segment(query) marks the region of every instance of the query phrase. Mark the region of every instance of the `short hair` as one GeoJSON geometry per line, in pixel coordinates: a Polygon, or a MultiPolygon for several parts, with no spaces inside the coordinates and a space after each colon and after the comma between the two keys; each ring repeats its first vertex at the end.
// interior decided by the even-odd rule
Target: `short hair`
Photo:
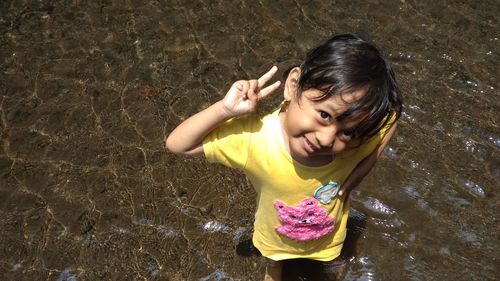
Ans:
{"type": "Polygon", "coordinates": [[[335,35],[322,44],[309,51],[300,67],[301,73],[298,83],[297,99],[301,97],[302,91],[313,88],[320,90],[324,93],[316,100],[320,101],[335,95],[340,95],[361,90],[365,91],[363,97],[353,103],[347,111],[337,118],[341,120],[348,119],[362,113],[367,114],[353,132],[353,138],[364,140],[376,135],[389,122],[394,122],[400,117],[402,109],[402,99],[395,75],[389,62],[381,56],[380,52],[373,44],[353,33],[335,35]]]}

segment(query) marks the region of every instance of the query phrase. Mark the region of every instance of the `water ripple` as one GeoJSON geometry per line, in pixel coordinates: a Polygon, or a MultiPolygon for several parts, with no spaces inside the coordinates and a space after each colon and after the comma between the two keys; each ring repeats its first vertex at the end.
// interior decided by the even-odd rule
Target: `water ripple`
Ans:
{"type": "Polygon", "coordinates": [[[70,267],[68,267],[63,270],[57,279],[57,281],[77,281],[77,280],[76,276],[72,273],[73,269],[70,267]]]}
{"type": "Polygon", "coordinates": [[[159,233],[166,237],[167,238],[173,238],[177,235],[177,231],[171,227],[166,226],[162,225],[159,225],[157,229],[159,233]]]}
{"type": "Polygon", "coordinates": [[[438,132],[443,133],[446,131],[443,124],[441,122],[437,121],[436,122],[433,127],[433,130],[438,132]]]}
{"type": "Polygon", "coordinates": [[[11,269],[11,271],[17,271],[22,268],[22,262],[19,263],[15,264],[14,264],[11,269]]]}
{"type": "Polygon", "coordinates": [[[238,244],[240,242],[241,238],[246,231],[248,229],[245,227],[238,227],[235,232],[234,235],[233,240],[234,244],[238,244]]]}
{"type": "Polygon", "coordinates": [[[482,246],[481,240],[476,233],[475,233],[470,230],[462,230],[460,234],[459,234],[461,238],[468,242],[474,246],[478,247],[482,246]]]}
{"type": "Polygon", "coordinates": [[[364,280],[368,281],[372,280],[376,280],[375,275],[375,273],[373,267],[374,267],[373,263],[369,257],[361,257],[358,259],[358,263],[363,267],[359,270],[360,276],[355,280],[364,280]]]}
{"type": "Polygon", "coordinates": [[[451,256],[451,253],[448,247],[441,247],[439,251],[439,254],[443,256],[451,256]]]}
{"type": "Polygon", "coordinates": [[[409,114],[404,111],[401,113],[401,117],[406,120],[412,123],[415,123],[416,122],[416,118],[409,114]]]}
{"type": "Polygon", "coordinates": [[[469,180],[466,180],[463,185],[464,189],[473,194],[481,198],[485,198],[486,196],[485,192],[483,188],[477,184],[469,180]]]}
{"type": "Polygon", "coordinates": [[[484,157],[488,156],[489,153],[484,149],[480,147],[479,147],[477,143],[470,139],[465,141],[465,149],[466,151],[477,155],[484,158],[484,157]]]}
{"type": "Polygon", "coordinates": [[[388,157],[389,159],[393,160],[397,160],[399,159],[399,155],[397,154],[397,150],[393,148],[388,146],[389,147],[386,147],[384,151],[384,155],[388,157]]]}
{"type": "Polygon", "coordinates": [[[413,200],[416,200],[417,206],[424,210],[429,214],[434,216],[437,215],[437,211],[434,210],[430,207],[428,202],[422,198],[422,195],[420,194],[415,186],[405,186],[403,189],[406,194],[413,200]]]}
{"type": "Polygon", "coordinates": [[[395,210],[386,205],[376,198],[368,197],[363,203],[363,204],[366,208],[370,210],[378,213],[387,215],[391,215],[395,213],[395,210]]]}
{"type": "Polygon", "coordinates": [[[161,276],[161,272],[157,264],[156,264],[152,262],[147,262],[145,266],[149,276],[154,279],[159,277],[161,276]]]}
{"type": "Polygon", "coordinates": [[[421,278],[422,276],[422,270],[418,268],[417,263],[416,265],[415,257],[412,255],[408,255],[405,261],[404,265],[405,271],[410,274],[406,276],[410,280],[415,281],[426,280],[421,278]]]}
{"type": "Polygon", "coordinates": [[[133,222],[134,224],[145,225],[150,225],[152,223],[151,220],[150,220],[146,218],[141,218],[137,221],[132,220],[134,221],[133,222]]]}
{"type": "Polygon", "coordinates": [[[489,138],[488,136],[488,140],[495,146],[499,148],[500,148],[500,137],[494,137],[490,136],[489,138]]]}
{"type": "Polygon", "coordinates": [[[206,231],[211,232],[226,232],[231,230],[232,229],[228,226],[222,223],[215,221],[210,221],[206,223],[201,227],[206,231]]]}
{"type": "Polygon", "coordinates": [[[406,109],[408,109],[414,112],[420,113],[424,113],[426,112],[417,105],[415,105],[409,104],[406,109]]]}
{"type": "Polygon", "coordinates": [[[385,228],[398,228],[405,224],[404,223],[404,222],[398,219],[386,220],[372,217],[370,220],[374,225],[379,226],[385,228]]]}
{"type": "Polygon", "coordinates": [[[210,274],[206,276],[199,279],[198,281],[211,281],[228,280],[234,280],[233,278],[229,277],[227,273],[218,269],[217,270],[210,274]]]}
{"type": "Polygon", "coordinates": [[[411,198],[413,199],[420,198],[421,196],[417,190],[414,186],[406,186],[404,187],[403,188],[404,192],[411,198]]]}

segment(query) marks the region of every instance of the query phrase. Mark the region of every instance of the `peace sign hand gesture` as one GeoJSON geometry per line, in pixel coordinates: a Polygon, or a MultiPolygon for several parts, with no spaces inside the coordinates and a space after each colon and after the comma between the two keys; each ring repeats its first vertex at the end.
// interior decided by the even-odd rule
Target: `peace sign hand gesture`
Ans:
{"type": "Polygon", "coordinates": [[[229,116],[234,117],[245,115],[245,114],[255,112],[257,107],[257,103],[280,87],[280,80],[264,88],[264,86],[276,73],[278,69],[275,65],[268,72],[263,75],[257,80],[240,80],[234,83],[229,90],[223,100],[223,104],[229,116]]]}

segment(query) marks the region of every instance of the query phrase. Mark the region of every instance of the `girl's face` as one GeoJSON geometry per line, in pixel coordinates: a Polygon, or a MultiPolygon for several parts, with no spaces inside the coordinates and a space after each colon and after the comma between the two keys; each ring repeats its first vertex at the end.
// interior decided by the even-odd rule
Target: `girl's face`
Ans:
{"type": "Polygon", "coordinates": [[[287,111],[280,113],[280,117],[285,145],[292,158],[302,164],[309,166],[321,166],[330,163],[334,158],[336,154],[346,149],[351,139],[352,131],[363,118],[363,113],[351,119],[340,121],[336,118],[343,113],[356,101],[361,98],[364,94],[362,90],[351,93],[347,93],[340,96],[335,96],[319,101],[313,100],[321,95],[322,91],[315,89],[310,89],[303,91],[301,96],[298,100],[294,94],[287,95],[287,91],[291,89],[285,86],[285,98],[290,102],[287,111]]]}

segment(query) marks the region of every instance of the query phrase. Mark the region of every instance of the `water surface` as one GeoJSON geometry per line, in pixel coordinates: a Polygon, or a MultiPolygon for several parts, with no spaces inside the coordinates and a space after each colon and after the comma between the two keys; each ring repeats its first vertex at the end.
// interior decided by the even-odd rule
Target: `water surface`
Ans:
{"type": "MultiPolygon", "coordinates": [[[[257,77],[275,63],[283,70],[303,57],[306,51],[334,33],[353,31],[370,37],[393,62],[406,101],[396,137],[372,173],[353,194],[348,237],[342,258],[335,264],[324,267],[303,261],[286,264],[286,280],[322,280],[331,272],[346,280],[494,280],[498,272],[500,147],[499,110],[499,24],[500,4],[497,0],[477,1],[180,1],[23,1],[0,2],[0,237],[0,274],[3,280],[261,280],[265,263],[250,243],[255,193],[241,173],[199,159],[168,154],[163,147],[163,137],[185,118],[222,97],[232,81],[257,77]]],[[[276,107],[282,98],[278,92],[263,105],[262,112],[276,107]]]]}

